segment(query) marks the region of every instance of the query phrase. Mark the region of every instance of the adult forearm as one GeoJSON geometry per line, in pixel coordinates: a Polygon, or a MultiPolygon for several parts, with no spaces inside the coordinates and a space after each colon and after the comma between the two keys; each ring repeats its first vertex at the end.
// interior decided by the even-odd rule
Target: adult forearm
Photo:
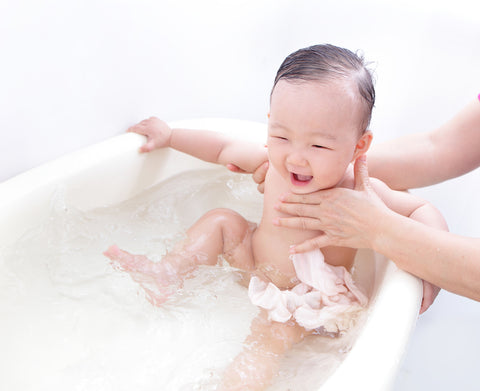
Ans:
{"type": "Polygon", "coordinates": [[[449,291],[480,301],[480,239],[463,237],[444,231],[435,229],[392,212],[384,217],[377,226],[371,245],[373,249],[395,262],[398,267],[449,291]]]}
{"type": "Polygon", "coordinates": [[[422,187],[438,183],[466,173],[480,166],[480,156],[479,152],[480,142],[480,98],[475,98],[451,119],[433,131],[408,135],[385,143],[375,145],[368,154],[370,175],[380,179],[395,189],[404,189],[422,187]]]}
{"type": "MultiPolygon", "coordinates": [[[[327,246],[339,246],[357,248],[370,248],[395,262],[398,267],[442,288],[480,301],[480,239],[461,237],[447,232],[443,219],[425,204],[409,213],[410,218],[389,209],[373,189],[368,176],[367,168],[364,161],[358,159],[355,164],[355,189],[336,188],[304,195],[286,194],[281,197],[276,209],[290,216],[274,220],[275,225],[292,228],[315,230],[321,232],[318,236],[296,245],[291,251],[302,252],[327,246]]],[[[396,210],[400,210],[398,204],[396,210]]]]}
{"type": "Polygon", "coordinates": [[[381,180],[394,189],[402,190],[421,187],[440,182],[442,178],[437,179],[434,170],[431,168],[434,167],[432,145],[429,138],[426,133],[420,133],[405,136],[391,141],[373,146],[368,154],[368,166],[370,176],[381,180]]]}

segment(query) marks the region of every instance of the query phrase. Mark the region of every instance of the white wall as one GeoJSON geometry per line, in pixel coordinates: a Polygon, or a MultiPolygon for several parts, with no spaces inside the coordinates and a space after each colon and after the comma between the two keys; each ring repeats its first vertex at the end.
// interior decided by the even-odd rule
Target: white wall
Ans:
{"type": "MultiPolygon", "coordinates": [[[[446,1],[416,0],[385,2],[378,0],[236,0],[69,0],[0,0],[0,182],[8,178],[61,155],[121,133],[129,126],[151,114],[170,120],[200,117],[228,117],[264,121],[268,108],[268,96],[276,70],[285,56],[298,48],[317,43],[333,43],[353,50],[362,49],[367,59],[373,61],[377,80],[377,101],[372,124],[376,142],[407,133],[431,129],[445,121],[480,92],[480,14],[475,0],[446,1]]],[[[480,236],[478,195],[480,191],[480,177],[478,170],[462,178],[418,192],[434,202],[447,217],[452,231],[465,235],[480,236]]],[[[477,336],[473,346],[480,348],[477,336]]],[[[449,384],[445,377],[441,384],[449,384]]]]}
{"type": "MultiPolygon", "coordinates": [[[[268,106],[268,96],[276,70],[285,56],[298,48],[317,43],[329,42],[355,50],[361,49],[373,64],[377,80],[377,103],[372,124],[376,142],[406,133],[430,129],[445,121],[480,91],[480,12],[473,7],[474,0],[448,2],[412,0],[385,5],[380,1],[239,0],[235,1],[199,0],[88,0],[82,1],[38,0],[0,0],[0,181],[68,152],[120,133],[137,121],[153,114],[169,120],[198,117],[230,117],[264,121],[268,106]]],[[[470,207],[476,203],[475,192],[466,189],[479,183],[478,176],[460,181],[466,201],[452,209],[450,191],[457,193],[457,182],[421,192],[436,203],[448,217],[451,227],[455,232],[480,236],[480,226],[470,218],[470,207]]]]}
{"type": "Polygon", "coordinates": [[[433,1],[421,2],[424,6],[414,5],[415,0],[384,6],[381,1],[336,0],[332,1],[243,0],[233,1],[207,0],[83,0],[1,0],[0,5],[0,99],[1,159],[0,176],[2,180],[64,153],[120,133],[134,122],[152,114],[170,120],[203,116],[233,117],[263,121],[268,108],[268,95],[275,72],[285,56],[295,49],[316,43],[329,42],[355,50],[362,49],[368,59],[375,62],[378,98],[373,123],[377,141],[401,134],[430,128],[441,123],[478,92],[480,61],[478,53],[480,33],[479,19],[465,1],[456,2],[460,7],[452,9],[433,1]]]}

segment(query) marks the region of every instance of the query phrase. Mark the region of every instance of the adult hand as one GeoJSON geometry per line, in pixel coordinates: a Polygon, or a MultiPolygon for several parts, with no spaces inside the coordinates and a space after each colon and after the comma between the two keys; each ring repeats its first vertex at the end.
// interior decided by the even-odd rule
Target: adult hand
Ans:
{"type": "MultiPolygon", "coordinates": [[[[324,231],[319,236],[292,247],[292,252],[304,252],[331,245],[358,248],[372,248],[374,236],[380,234],[377,230],[378,221],[387,213],[392,213],[377,195],[370,185],[365,155],[356,160],[354,168],[354,178],[355,182],[354,189],[338,188],[329,189],[306,195],[299,195],[289,194],[282,196],[281,202],[276,209],[293,216],[279,219],[275,222],[278,226],[324,231]]],[[[434,301],[441,288],[423,280],[423,297],[420,314],[426,311],[434,301]]]]}
{"type": "MultiPolygon", "coordinates": [[[[268,161],[266,161],[257,168],[253,173],[252,177],[254,181],[258,185],[257,188],[260,193],[264,193],[264,183],[266,175],[269,165],[268,161]]],[[[237,166],[233,164],[227,164],[226,166],[230,171],[238,173],[246,173],[245,171],[241,169],[237,166]]]]}
{"type": "Polygon", "coordinates": [[[393,213],[386,206],[371,187],[369,179],[366,159],[363,155],[355,161],[354,172],[355,183],[354,189],[340,188],[334,188],[303,195],[286,194],[281,197],[280,202],[276,207],[279,211],[286,213],[293,217],[278,218],[274,223],[280,226],[301,229],[305,229],[323,231],[320,235],[293,247],[291,252],[304,252],[331,245],[358,248],[371,248],[376,233],[376,223],[381,216],[386,213],[393,213]]]}
{"type": "Polygon", "coordinates": [[[419,313],[421,314],[425,312],[433,303],[435,299],[439,293],[441,289],[437,286],[427,281],[423,280],[423,297],[420,310],[419,313]]]}

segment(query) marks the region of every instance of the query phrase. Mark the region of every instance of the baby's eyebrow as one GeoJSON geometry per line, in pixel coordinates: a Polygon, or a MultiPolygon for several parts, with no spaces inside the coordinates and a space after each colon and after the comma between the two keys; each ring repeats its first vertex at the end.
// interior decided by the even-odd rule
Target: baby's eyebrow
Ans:
{"type": "Polygon", "coordinates": [[[279,128],[289,131],[289,130],[290,129],[285,126],[281,124],[275,122],[271,122],[270,125],[270,127],[275,128],[279,128]]]}
{"type": "Polygon", "coordinates": [[[326,138],[330,140],[336,140],[337,138],[336,134],[322,131],[318,131],[317,133],[316,131],[314,135],[319,136],[323,138],[326,138]]]}
{"type": "MultiPolygon", "coordinates": [[[[315,136],[328,139],[331,140],[335,140],[337,139],[337,135],[335,133],[321,130],[315,130],[312,132],[312,136],[316,137],[315,136]]],[[[282,129],[288,132],[291,132],[290,128],[286,127],[286,126],[276,122],[269,123],[271,128],[280,129],[282,129]]]]}

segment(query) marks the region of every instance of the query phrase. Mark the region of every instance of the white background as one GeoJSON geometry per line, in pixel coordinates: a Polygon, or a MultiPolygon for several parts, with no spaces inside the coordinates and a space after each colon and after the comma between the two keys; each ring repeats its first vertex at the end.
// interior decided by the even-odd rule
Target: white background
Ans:
{"type": "MultiPolygon", "coordinates": [[[[480,93],[480,11],[473,0],[450,1],[414,0],[392,2],[345,0],[319,1],[295,0],[82,0],[0,0],[0,182],[64,154],[124,132],[127,127],[148,116],[155,115],[169,121],[202,117],[225,117],[265,122],[270,89],[276,70],[285,56],[296,49],[318,43],[331,43],[354,50],[361,49],[375,70],[377,97],[372,126],[376,142],[437,127],[480,93]]],[[[394,391],[431,389],[442,390],[478,390],[478,367],[480,304],[443,291],[433,307],[421,317],[394,391]]],[[[447,218],[451,231],[463,235],[480,237],[479,207],[480,175],[477,170],[461,178],[417,192],[437,205],[447,218]]]]}

